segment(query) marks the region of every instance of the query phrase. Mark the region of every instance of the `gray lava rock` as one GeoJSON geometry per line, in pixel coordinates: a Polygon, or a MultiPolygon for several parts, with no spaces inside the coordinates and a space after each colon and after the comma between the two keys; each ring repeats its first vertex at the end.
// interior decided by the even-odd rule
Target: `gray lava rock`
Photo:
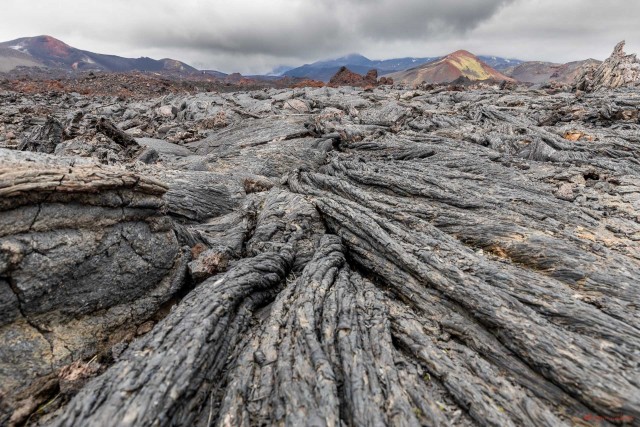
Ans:
{"type": "Polygon", "coordinates": [[[168,219],[163,213],[164,205],[162,196],[168,189],[157,181],[119,169],[40,155],[20,155],[0,149],[0,288],[0,304],[3,308],[0,320],[0,335],[4,343],[0,349],[0,366],[2,393],[12,392],[12,397],[19,398],[19,391],[29,384],[30,378],[46,375],[99,349],[115,330],[141,323],[154,313],[181,288],[187,256],[181,250],[168,219]]]}
{"type": "Polygon", "coordinates": [[[88,111],[76,125],[74,138],[57,145],[87,151],[108,147],[113,166],[96,165],[93,159],[2,151],[12,165],[0,174],[0,339],[0,372],[4,395],[0,423],[39,417],[38,409],[64,388],[66,394],[46,420],[56,426],[285,425],[339,425],[568,426],[582,423],[586,416],[628,422],[640,419],[640,332],[640,249],[640,93],[627,87],[583,93],[562,92],[562,88],[424,86],[413,92],[386,86],[364,91],[354,88],[310,88],[217,94],[175,95],[133,102],[79,96],[58,100],[45,96],[0,98],[0,114],[18,136],[42,126],[42,117],[22,121],[23,112],[47,103],[60,122],[79,107],[88,111]],[[159,154],[157,163],[132,162],[126,147],[109,138],[98,145],[93,136],[98,118],[89,113],[113,104],[109,119],[119,132],[136,130],[154,138],[135,143],[159,154]],[[158,114],[160,106],[177,106],[177,114],[158,114]]]}
{"type": "Polygon", "coordinates": [[[18,150],[46,153],[52,154],[56,148],[56,146],[62,142],[63,138],[64,129],[61,123],[52,117],[48,117],[44,124],[33,129],[29,134],[25,136],[22,142],[18,147],[18,150]]]}

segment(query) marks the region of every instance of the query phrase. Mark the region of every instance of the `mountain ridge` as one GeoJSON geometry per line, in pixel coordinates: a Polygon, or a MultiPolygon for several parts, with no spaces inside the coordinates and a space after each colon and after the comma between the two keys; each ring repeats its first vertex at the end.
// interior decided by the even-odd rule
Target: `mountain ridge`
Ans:
{"type": "MultiPolygon", "coordinates": [[[[431,64],[436,64],[449,56],[429,57],[404,57],[381,60],[372,60],[359,53],[351,53],[337,58],[321,60],[296,67],[286,66],[276,67],[270,74],[242,76],[237,73],[226,73],[215,70],[199,70],[182,61],[169,58],[153,59],[148,57],[128,58],[115,55],[97,53],[73,47],[60,40],[47,34],[33,37],[24,37],[0,43],[0,72],[7,73],[19,67],[42,67],[65,72],[84,71],[127,72],[132,71],[153,72],[176,75],[198,75],[223,80],[237,80],[239,76],[257,80],[268,81],[280,78],[296,78],[327,82],[344,66],[355,73],[365,75],[374,68],[380,76],[391,76],[397,82],[403,81],[404,77],[399,79],[392,74],[402,73],[431,64]]],[[[473,61],[480,61],[498,74],[492,77],[499,79],[512,78],[520,82],[536,84],[550,82],[570,83],[586,66],[600,63],[592,59],[570,62],[565,64],[540,61],[524,61],[517,59],[486,55],[477,55],[473,61]]],[[[448,79],[454,75],[460,76],[455,65],[451,67],[445,64],[439,72],[440,78],[433,76],[427,79],[434,82],[452,81],[448,79]]],[[[474,66],[481,77],[485,78],[492,75],[492,71],[483,70],[483,66],[474,66]]],[[[469,77],[473,80],[477,79],[472,72],[469,77]]]]}
{"type": "Polygon", "coordinates": [[[132,58],[121,57],[116,55],[102,54],[76,48],[71,46],[60,40],[48,35],[42,35],[33,37],[24,37],[0,43],[0,47],[6,54],[0,56],[0,60],[9,57],[6,48],[27,56],[40,66],[71,71],[110,71],[114,72],[147,71],[181,73],[191,73],[198,72],[197,69],[181,61],[169,58],[165,58],[157,60],[148,57],[132,58]]]}
{"type": "Polygon", "coordinates": [[[373,69],[377,70],[379,75],[383,75],[402,70],[437,59],[436,57],[411,57],[395,58],[384,60],[372,60],[360,54],[353,53],[337,58],[317,61],[312,63],[293,68],[281,74],[282,76],[305,78],[327,82],[339,71],[341,67],[345,66],[355,73],[364,74],[373,69]]]}
{"type": "Polygon", "coordinates": [[[520,82],[537,84],[551,82],[565,83],[568,84],[572,83],[585,67],[592,65],[599,65],[602,61],[591,58],[585,60],[562,63],[557,63],[542,61],[526,61],[512,67],[501,70],[504,74],[520,82]]]}

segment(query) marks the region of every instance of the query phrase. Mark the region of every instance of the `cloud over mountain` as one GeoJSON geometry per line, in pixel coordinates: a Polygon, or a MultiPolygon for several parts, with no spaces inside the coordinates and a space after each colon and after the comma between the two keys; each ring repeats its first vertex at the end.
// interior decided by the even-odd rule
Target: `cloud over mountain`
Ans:
{"type": "Polygon", "coordinates": [[[318,0],[313,2],[300,0],[249,1],[155,0],[92,2],[73,0],[48,1],[44,0],[4,0],[2,13],[8,18],[0,30],[0,40],[43,34],[50,34],[82,49],[112,52],[124,56],[178,57],[201,68],[215,68],[227,71],[263,72],[282,64],[294,65],[357,51],[375,59],[406,56],[437,56],[461,48],[484,54],[562,61],[592,56],[606,57],[611,45],[625,37],[631,48],[640,43],[640,31],[633,18],[640,14],[640,3],[618,0],[599,3],[586,0],[469,0],[462,3],[445,0],[318,0]],[[628,11],[622,17],[618,10],[628,11]],[[548,43],[550,37],[554,39],[553,46],[548,43]]]}

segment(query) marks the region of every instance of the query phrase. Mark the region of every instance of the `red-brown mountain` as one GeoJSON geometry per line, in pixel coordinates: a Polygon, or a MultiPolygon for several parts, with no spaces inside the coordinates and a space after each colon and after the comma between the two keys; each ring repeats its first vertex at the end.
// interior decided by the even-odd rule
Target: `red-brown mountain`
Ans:
{"type": "Polygon", "coordinates": [[[29,66],[40,65],[55,69],[72,70],[96,70],[116,72],[139,71],[146,71],[180,73],[190,73],[197,72],[196,69],[180,61],[169,59],[156,60],[144,57],[138,58],[126,58],[113,55],[100,54],[75,48],[51,36],[42,36],[21,38],[0,44],[0,69],[10,70],[14,66],[24,65],[29,66]]]}
{"type": "Polygon", "coordinates": [[[476,56],[469,52],[464,50],[459,50],[441,58],[423,65],[403,71],[394,73],[387,75],[397,82],[412,85],[416,85],[422,83],[446,83],[451,82],[461,77],[476,81],[488,80],[503,81],[512,81],[514,80],[497,71],[482,61],[476,56]]]}

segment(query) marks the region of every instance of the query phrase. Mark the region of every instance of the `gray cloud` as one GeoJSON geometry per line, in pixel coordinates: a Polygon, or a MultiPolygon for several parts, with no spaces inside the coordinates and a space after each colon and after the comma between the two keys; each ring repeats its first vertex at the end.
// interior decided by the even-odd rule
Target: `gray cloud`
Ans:
{"type": "Polygon", "coordinates": [[[470,0],[466,1],[438,0],[427,1],[401,0],[391,1],[378,0],[371,2],[357,2],[358,7],[354,14],[358,18],[356,22],[360,33],[375,39],[396,40],[402,40],[446,35],[453,33],[459,33],[463,34],[473,30],[480,23],[494,15],[501,6],[514,2],[511,0],[470,0]]]}
{"type": "Polygon", "coordinates": [[[405,56],[433,56],[464,48],[477,53],[532,59],[563,61],[592,57],[605,58],[616,42],[626,37],[630,50],[640,46],[640,28],[636,22],[640,12],[640,3],[617,0],[598,2],[590,0],[406,0],[264,0],[180,0],[113,0],[106,2],[67,0],[3,0],[4,22],[0,29],[0,41],[29,35],[50,34],[76,47],[99,52],[131,56],[173,57],[203,68],[219,69],[224,71],[263,72],[283,63],[293,65],[352,52],[359,52],[374,58],[405,56]]]}
{"type": "Polygon", "coordinates": [[[459,4],[450,0],[433,0],[429,2],[422,0],[339,0],[320,0],[313,2],[289,1],[268,2],[236,2],[227,7],[206,9],[196,18],[191,14],[192,10],[173,9],[171,16],[176,25],[134,28],[131,33],[137,40],[153,46],[177,47],[188,46],[193,48],[234,53],[286,56],[313,55],[332,51],[359,48],[371,40],[393,41],[429,37],[437,37],[454,32],[463,33],[470,30],[497,11],[500,6],[510,0],[469,0],[462,9],[459,4]]]}

